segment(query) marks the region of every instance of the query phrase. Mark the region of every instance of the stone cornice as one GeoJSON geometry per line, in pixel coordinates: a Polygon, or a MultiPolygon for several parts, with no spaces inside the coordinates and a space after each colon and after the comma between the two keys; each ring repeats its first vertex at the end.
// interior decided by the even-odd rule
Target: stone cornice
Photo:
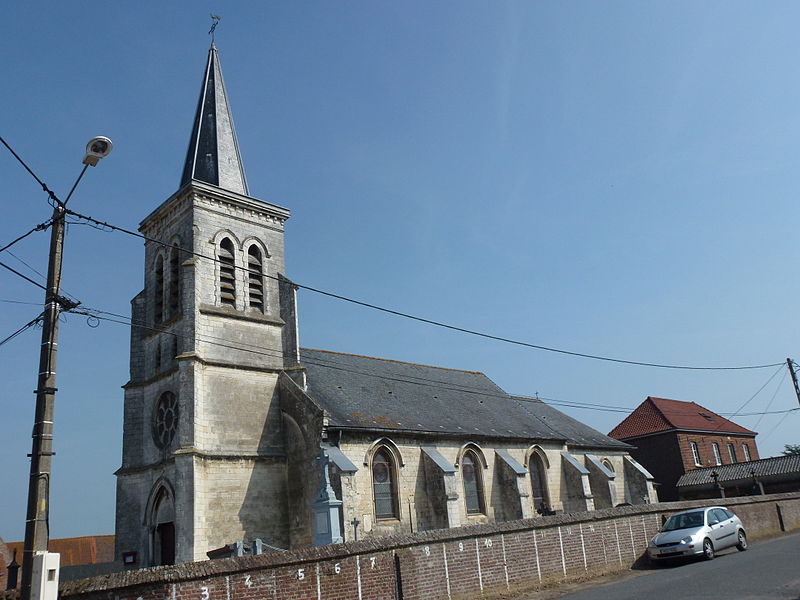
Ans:
{"type": "Polygon", "coordinates": [[[194,195],[195,199],[209,207],[216,205],[232,207],[245,213],[250,217],[259,217],[265,225],[282,230],[283,224],[290,216],[290,211],[285,208],[247,196],[226,190],[213,185],[198,181],[192,180],[181,188],[141,221],[139,229],[143,234],[152,230],[157,222],[161,222],[173,212],[178,210],[183,203],[175,200],[184,200],[194,195]]]}
{"type": "Polygon", "coordinates": [[[279,317],[260,314],[246,313],[234,309],[219,307],[208,304],[203,304],[199,306],[199,313],[205,314],[262,324],[269,324],[281,326],[285,326],[285,321],[279,317]]]}

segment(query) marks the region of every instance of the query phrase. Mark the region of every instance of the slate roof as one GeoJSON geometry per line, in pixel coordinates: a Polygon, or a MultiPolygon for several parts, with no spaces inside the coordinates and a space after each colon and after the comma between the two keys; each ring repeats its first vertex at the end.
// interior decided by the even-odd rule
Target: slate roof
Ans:
{"type": "Polygon", "coordinates": [[[674,430],[685,430],[755,436],[755,432],[740,426],[709,410],[696,403],[653,397],[648,397],[635,410],[609,433],[610,437],[622,440],[674,430]]]}
{"type": "Polygon", "coordinates": [[[536,440],[559,440],[575,446],[627,449],[628,445],[610,438],[551,407],[540,400],[509,395],[482,373],[443,368],[377,358],[301,348],[301,363],[308,371],[308,395],[329,414],[329,427],[333,428],[384,431],[424,432],[473,438],[482,437],[536,440]]]}
{"type": "Polygon", "coordinates": [[[677,482],[678,487],[705,485],[713,484],[711,473],[715,470],[719,475],[719,481],[722,485],[726,482],[752,479],[751,470],[758,479],[764,479],[769,477],[793,475],[800,480],[800,455],[786,455],[739,463],[692,470],[683,475],[677,482]]]}
{"type": "Polygon", "coordinates": [[[234,125],[216,46],[212,43],[209,53],[181,181],[181,188],[192,179],[208,183],[240,194],[249,195],[234,125]]]}

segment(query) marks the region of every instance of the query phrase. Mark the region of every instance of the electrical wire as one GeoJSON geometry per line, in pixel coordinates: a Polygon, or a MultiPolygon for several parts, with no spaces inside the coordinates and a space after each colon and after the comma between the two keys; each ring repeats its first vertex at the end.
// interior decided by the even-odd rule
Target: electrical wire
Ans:
{"type": "MultiPolygon", "coordinates": [[[[774,379],[783,367],[786,364],[784,363],[777,369],[757,391],[734,412],[731,416],[734,417],[738,415],[759,393],[774,379]]],[[[717,431],[725,424],[721,423],[711,431],[717,431]]]]}
{"type": "Polygon", "coordinates": [[[45,317],[42,313],[35,318],[27,323],[11,334],[2,340],[0,340],[0,346],[2,346],[24,332],[25,331],[39,322],[45,317]]]}
{"type": "Polygon", "coordinates": [[[46,287],[16,270],[13,268],[2,262],[0,262],[0,266],[8,270],[43,290],[48,291],[46,287]]]}
{"type": "Polygon", "coordinates": [[[6,141],[1,135],[0,137],[0,141],[11,153],[25,169],[37,182],[48,195],[51,202],[61,206],[64,204],[58,199],[56,195],[34,172],[6,141]]]}
{"type": "MultiPolygon", "coordinates": [[[[469,329],[395,310],[287,280],[292,285],[298,288],[367,308],[446,329],[506,343],[554,353],[614,363],[656,368],[683,370],[718,371],[747,370],[768,368],[784,365],[783,361],[776,363],[723,367],[716,367],[681,365],[666,364],[629,360],[572,351],[526,342],[469,329]]],[[[131,230],[111,224],[65,208],[65,212],[75,217],[91,222],[98,226],[117,231],[167,247],[172,245],[131,230]]],[[[215,262],[221,262],[215,257],[211,257],[198,252],[180,248],[182,252],[215,262]]],[[[249,272],[249,268],[236,265],[234,268],[249,272]]],[[[279,281],[280,277],[263,274],[268,278],[279,281]]]]}
{"type": "Polygon", "coordinates": [[[24,305],[39,306],[41,303],[23,301],[19,301],[6,299],[0,299],[0,303],[17,304],[24,305]]]}
{"type": "Polygon", "coordinates": [[[27,237],[33,233],[37,231],[42,231],[48,228],[52,223],[52,219],[47,221],[36,226],[24,234],[20,236],[11,242],[0,248],[0,252],[6,251],[6,250],[27,237]]]}
{"type": "MultiPolygon", "coordinates": [[[[775,389],[773,394],[764,411],[769,411],[770,407],[774,401],[784,382],[788,374],[788,368],[784,373],[775,389]]],[[[765,414],[771,414],[766,412],[759,416],[759,418],[753,426],[753,430],[756,430],[761,421],[762,421],[765,414]]],[[[740,414],[739,416],[745,416],[740,414]]]]}
{"type": "MultiPolygon", "coordinates": [[[[421,385],[458,393],[473,394],[507,400],[512,397],[516,400],[535,402],[541,401],[553,406],[629,414],[636,410],[635,408],[574,401],[545,397],[532,398],[510,394],[504,392],[494,393],[484,388],[471,388],[467,386],[447,384],[434,379],[412,375],[394,376],[387,376],[385,372],[375,372],[368,369],[344,367],[337,363],[318,358],[314,359],[303,357],[301,363],[354,374],[378,378],[384,380],[421,385]]],[[[206,335],[187,336],[167,329],[150,326],[118,313],[84,306],[67,312],[77,314],[131,327],[136,327],[159,333],[167,334],[180,339],[195,339],[207,345],[250,353],[271,358],[284,358],[281,351],[269,351],[260,346],[243,343],[232,344],[225,338],[206,335]]],[[[696,412],[665,411],[667,416],[696,416],[696,412]]],[[[739,416],[755,416],[763,413],[754,412],[744,414],[739,416]]],[[[779,414],[792,411],[773,411],[765,414],[779,414]]],[[[723,416],[729,413],[716,413],[723,416]]],[[[384,360],[371,358],[371,360],[384,360]]]]}

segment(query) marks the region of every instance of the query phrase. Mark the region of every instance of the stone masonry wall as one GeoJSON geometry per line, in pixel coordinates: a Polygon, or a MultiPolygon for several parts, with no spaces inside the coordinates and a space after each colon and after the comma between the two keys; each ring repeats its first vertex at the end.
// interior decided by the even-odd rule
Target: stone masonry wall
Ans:
{"type": "MultiPolygon", "coordinates": [[[[60,597],[78,600],[161,600],[165,598],[207,600],[247,600],[259,598],[336,600],[355,599],[453,600],[481,595],[490,596],[598,574],[628,569],[642,554],[649,540],[669,513],[699,505],[689,502],[621,507],[588,513],[580,513],[367,540],[305,550],[131,571],[61,584],[60,597]]],[[[751,540],[800,528],[800,493],[730,499],[724,503],[741,516],[751,540]]]]}

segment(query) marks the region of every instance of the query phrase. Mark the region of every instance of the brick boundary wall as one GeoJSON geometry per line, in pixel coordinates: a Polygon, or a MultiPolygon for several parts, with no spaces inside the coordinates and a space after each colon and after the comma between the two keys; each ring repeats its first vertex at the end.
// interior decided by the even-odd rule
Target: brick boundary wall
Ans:
{"type": "MultiPolygon", "coordinates": [[[[75,600],[387,600],[454,600],[534,589],[545,585],[628,569],[641,557],[648,542],[671,512],[713,504],[713,500],[679,502],[621,507],[604,510],[389,537],[288,552],[199,562],[129,571],[62,583],[59,598],[75,600]]],[[[751,539],[771,536],[800,528],[800,492],[720,500],[741,517],[751,539]]]]}

